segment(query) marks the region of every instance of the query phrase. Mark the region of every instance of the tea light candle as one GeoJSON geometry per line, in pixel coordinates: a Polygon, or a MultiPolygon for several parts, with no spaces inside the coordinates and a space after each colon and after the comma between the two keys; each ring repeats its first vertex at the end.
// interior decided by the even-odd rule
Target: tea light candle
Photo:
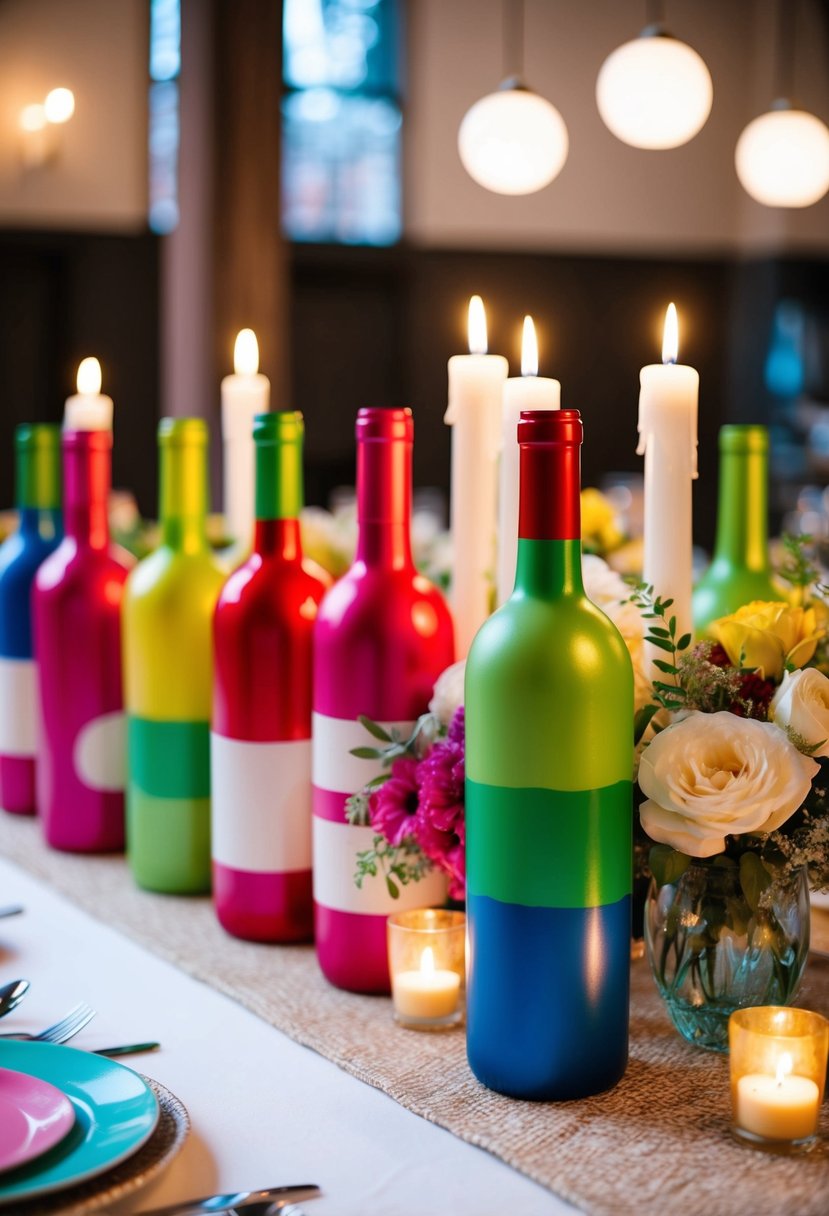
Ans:
{"type": "Polygon", "coordinates": [[[388,920],[388,945],[394,1015],[399,1024],[413,1029],[438,1030],[457,1024],[461,1020],[465,943],[465,918],[462,913],[439,909],[416,909],[392,915],[388,920]]]}
{"type": "Polygon", "coordinates": [[[810,1078],[791,1075],[791,1056],[785,1052],[780,1060],[775,1077],[759,1074],[750,1074],[740,1077],[737,1083],[736,1121],[741,1128],[754,1134],[771,1140],[799,1140],[814,1134],[818,1120],[819,1091],[817,1085],[810,1078]]]}
{"type": "Polygon", "coordinates": [[[399,972],[393,979],[393,996],[395,1008],[398,1014],[410,1019],[441,1019],[450,1016],[457,1010],[460,987],[460,977],[455,971],[435,968],[434,953],[432,947],[424,947],[419,970],[399,972]]]}
{"type": "Polygon", "coordinates": [[[729,1039],[734,1133],[756,1146],[776,1152],[797,1152],[810,1148],[816,1139],[829,1047],[829,1023],[817,1013],[783,1007],[759,1007],[736,1011],[729,1020],[729,1039]]]}

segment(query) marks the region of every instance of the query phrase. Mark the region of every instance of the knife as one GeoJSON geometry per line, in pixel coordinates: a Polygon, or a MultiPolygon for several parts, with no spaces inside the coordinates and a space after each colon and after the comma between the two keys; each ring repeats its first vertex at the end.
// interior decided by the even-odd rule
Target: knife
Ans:
{"type": "Polygon", "coordinates": [[[112,1058],[127,1055],[155,1051],[161,1047],[160,1042],[145,1042],[141,1043],[131,1044],[109,1047],[98,1049],[94,1049],[90,1054],[97,1054],[112,1058]]]}
{"type": "Polygon", "coordinates": [[[257,1191],[221,1194],[183,1202],[160,1208],[138,1213],[137,1216],[208,1216],[236,1211],[244,1213],[245,1209],[266,1204],[285,1204],[318,1197],[322,1192],[316,1184],[299,1185],[276,1187],[257,1191]]]}

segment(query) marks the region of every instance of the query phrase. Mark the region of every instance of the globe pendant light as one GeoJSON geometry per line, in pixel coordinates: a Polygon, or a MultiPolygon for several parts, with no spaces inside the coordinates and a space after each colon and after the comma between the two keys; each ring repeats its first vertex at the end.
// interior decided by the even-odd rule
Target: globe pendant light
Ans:
{"type": "Polygon", "coordinates": [[[760,204],[775,207],[805,207],[814,204],[829,191],[829,128],[816,116],[798,107],[790,100],[794,57],[794,8],[780,0],[778,7],[778,85],[780,96],[766,113],[752,120],[739,136],[735,151],[735,164],[738,177],[745,191],[760,204]]]}
{"type": "MultiPolygon", "coordinates": [[[[458,150],[463,167],[478,184],[496,193],[518,195],[536,192],[546,186],[558,175],[566,160],[569,147],[567,128],[558,110],[549,102],[521,83],[520,72],[506,77],[498,90],[480,99],[468,110],[461,123],[458,135],[458,150]]],[[[505,58],[520,67],[523,47],[523,0],[503,0],[505,58]]]]}
{"type": "Polygon", "coordinates": [[[639,37],[615,49],[603,63],[597,79],[596,96],[599,112],[605,124],[618,139],[632,146],[645,149],[666,149],[681,146],[694,137],[704,125],[710,113],[713,99],[713,86],[708,68],[698,53],[685,43],[667,34],[659,16],[660,6],[656,4],[653,21],[644,28],[639,37]]]}

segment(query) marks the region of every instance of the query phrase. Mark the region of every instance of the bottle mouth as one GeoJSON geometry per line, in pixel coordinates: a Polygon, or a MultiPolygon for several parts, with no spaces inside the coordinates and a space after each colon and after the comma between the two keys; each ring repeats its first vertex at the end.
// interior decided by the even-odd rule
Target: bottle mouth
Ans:
{"type": "Polygon", "coordinates": [[[276,411],[258,414],[254,417],[253,426],[253,439],[258,444],[271,444],[277,442],[297,442],[303,438],[304,430],[304,420],[301,411],[276,411]]]}
{"type": "Polygon", "coordinates": [[[414,436],[414,426],[412,410],[408,407],[396,408],[367,407],[359,409],[356,424],[356,437],[358,441],[373,440],[403,440],[412,444],[414,436]]]}
{"type": "Polygon", "coordinates": [[[560,410],[533,410],[521,412],[517,430],[520,445],[537,443],[579,445],[583,442],[583,427],[579,411],[574,409],[560,410]]]}
{"type": "Polygon", "coordinates": [[[158,427],[158,440],[160,445],[165,446],[198,445],[207,446],[209,433],[206,421],[201,418],[177,418],[165,417],[160,420],[158,427]]]}
{"type": "Polygon", "coordinates": [[[113,443],[113,438],[111,430],[81,430],[65,429],[62,433],[62,446],[64,451],[88,450],[95,451],[108,451],[112,449],[113,443]]]}
{"type": "Polygon", "coordinates": [[[767,427],[757,424],[728,424],[721,427],[719,435],[719,449],[721,453],[731,453],[746,454],[753,453],[764,454],[769,451],[769,435],[767,427]]]}

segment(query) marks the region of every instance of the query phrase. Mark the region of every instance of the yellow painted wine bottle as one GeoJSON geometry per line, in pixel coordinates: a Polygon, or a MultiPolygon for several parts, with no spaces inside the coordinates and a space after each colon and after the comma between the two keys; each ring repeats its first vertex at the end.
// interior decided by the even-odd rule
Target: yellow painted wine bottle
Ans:
{"type": "Polygon", "coordinates": [[[633,679],[630,656],[616,627],[585,597],[581,567],[579,472],[582,426],[578,410],[524,412],[519,423],[520,469],[518,562],[514,595],[478,630],[467,662],[465,691],[468,962],[467,1052],[475,1077],[496,1091],[526,1099],[559,1100],[583,1097],[608,1088],[621,1078],[627,1062],[632,864],[633,679]]]}
{"type": "Polygon", "coordinates": [[[212,616],[225,575],[211,553],[206,536],[208,430],[203,419],[166,418],[159,425],[161,543],[157,550],[137,565],[128,581],[123,607],[123,652],[128,733],[127,850],[132,874],[140,887],[170,893],[196,893],[210,890],[210,775],[209,730],[213,685],[212,616]]]}

